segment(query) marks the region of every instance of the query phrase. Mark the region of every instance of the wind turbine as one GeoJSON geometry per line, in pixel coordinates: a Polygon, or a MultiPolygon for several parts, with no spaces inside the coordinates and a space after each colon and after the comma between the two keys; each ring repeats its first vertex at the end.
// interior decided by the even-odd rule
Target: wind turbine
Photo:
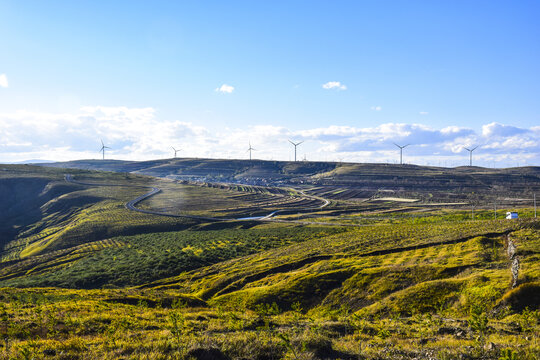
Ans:
{"type": "Polygon", "coordinates": [[[305,141],[301,141],[297,143],[295,143],[290,140],[288,140],[294,147],[295,154],[294,159],[295,163],[297,160],[297,146],[298,146],[304,142],[305,141]]]}
{"type": "Polygon", "coordinates": [[[110,147],[104,145],[103,141],[100,138],[102,145],[102,146],[100,150],[101,153],[102,151],[103,155],[103,161],[105,158],[105,149],[110,149],[110,147]]]}
{"type": "Polygon", "coordinates": [[[249,159],[251,162],[252,158],[252,151],[256,151],[256,149],[252,148],[251,144],[249,142],[249,149],[248,147],[247,152],[249,152],[249,159]]]}
{"type": "Polygon", "coordinates": [[[393,144],[398,147],[399,149],[400,147],[400,165],[402,165],[403,164],[402,159],[403,149],[410,145],[411,144],[409,144],[402,146],[399,145],[395,143],[393,144]]]}
{"type": "Polygon", "coordinates": [[[477,146],[471,149],[465,148],[464,149],[468,151],[469,151],[470,155],[470,165],[468,166],[472,166],[472,155],[473,151],[477,149],[480,146],[477,146]]]}
{"type": "Polygon", "coordinates": [[[178,157],[177,156],[177,152],[181,151],[183,149],[178,149],[178,150],[171,146],[172,150],[173,148],[174,154],[174,158],[178,157]]]}

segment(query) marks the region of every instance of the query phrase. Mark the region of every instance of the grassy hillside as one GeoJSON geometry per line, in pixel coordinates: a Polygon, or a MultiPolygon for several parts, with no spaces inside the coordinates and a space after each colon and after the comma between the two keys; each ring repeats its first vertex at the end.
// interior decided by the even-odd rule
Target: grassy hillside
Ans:
{"type": "Polygon", "coordinates": [[[159,177],[174,176],[184,179],[198,178],[219,179],[249,178],[284,179],[289,179],[299,176],[307,176],[323,172],[330,171],[336,167],[337,163],[311,162],[288,162],[255,160],[251,161],[243,160],[201,159],[185,158],[187,159],[169,159],[135,162],[137,161],[105,160],[84,160],[46,164],[42,166],[69,168],[76,168],[123,172],[136,172],[159,177]]]}
{"type": "Polygon", "coordinates": [[[75,187],[69,184],[63,182],[63,176],[59,170],[51,169],[45,169],[38,171],[33,167],[21,165],[20,166],[8,165],[2,165],[0,169],[0,209],[0,244],[11,240],[20,230],[20,229],[37,221],[42,217],[40,207],[56,197],[74,191],[75,187]]]}
{"type": "MultiPolygon", "coordinates": [[[[257,215],[265,215],[276,210],[308,206],[318,200],[308,199],[291,189],[285,190],[241,186],[229,187],[179,183],[130,174],[70,170],[74,182],[67,182],[63,170],[26,166],[7,166],[0,179],[0,184],[6,199],[2,222],[11,232],[4,232],[0,262],[0,278],[6,285],[27,286],[47,285],[84,288],[133,285],[155,280],[199,267],[289,243],[302,241],[328,229],[321,226],[313,228],[277,223],[267,228],[248,230],[259,223],[248,220],[226,220],[257,215]],[[162,192],[136,205],[142,210],[166,214],[162,216],[128,210],[124,204],[148,191],[152,187],[159,187],[162,192]],[[194,245],[205,248],[204,255],[192,250],[194,245]],[[216,217],[215,221],[207,222],[207,217],[216,217]]],[[[327,231],[336,232],[341,230],[337,228],[327,231]]]]}
{"type": "Polygon", "coordinates": [[[237,182],[246,184],[269,185],[281,186],[285,184],[303,187],[313,194],[336,200],[363,200],[375,197],[386,197],[391,196],[419,198],[423,201],[442,202],[460,202],[473,200],[487,206],[495,200],[506,202],[531,202],[532,192],[540,193],[540,167],[528,167],[501,169],[470,167],[447,168],[411,165],[346,163],[324,162],[288,162],[252,160],[188,159],[165,159],[139,162],[108,160],[86,160],[49,164],[44,164],[47,166],[114,171],[119,172],[134,172],[159,177],[165,177],[183,180],[195,180],[207,182],[237,182]]]}
{"type": "MultiPolygon", "coordinates": [[[[377,179],[377,167],[342,164],[320,169],[280,167],[289,178],[287,186],[273,187],[160,179],[131,173],[24,166],[1,166],[0,187],[6,200],[2,203],[3,249],[0,266],[0,358],[129,359],[419,359],[537,359],[540,355],[540,226],[529,207],[514,198],[505,205],[519,208],[520,220],[504,220],[504,197],[527,195],[537,187],[534,167],[524,176],[510,170],[452,169],[456,173],[490,182],[477,187],[482,191],[451,202],[444,185],[439,192],[432,191],[445,175],[434,168],[399,167],[401,179],[410,184],[423,181],[427,189],[399,190],[378,189],[362,201],[358,200],[369,184],[388,181],[382,171],[377,179]],[[531,187],[498,192],[496,184],[521,177],[531,187]],[[162,191],[135,205],[146,213],[126,209],[126,203],[148,192],[153,187],[162,191]],[[270,220],[233,220],[242,217],[265,214],[284,209],[270,220]],[[481,201],[498,198],[500,206],[497,215],[489,208],[481,209],[481,201]],[[73,181],[67,182],[64,174],[71,173],[73,181]],[[318,208],[329,197],[329,205],[318,208]],[[337,184],[355,181],[354,186],[337,184]]],[[[237,162],[220,163],[219,168],[235,168],[237,162]]]]}
{"type": "MultiPolygon", "coordinates": [[[[281,247],[203,267],[138,287],[114,290],[78,290],[43,288],[20,289],[1,288],[0,331],[7,340],[0,352],[4,356],[22,356],[85,358],[88,353],[99,359],[122,357],[160,359],[174,358],[217,359],[393,359],[431,358],[440,359],[537,359],[539,354],[540,239],[537,222],[478,221],[473,224],[449,222],[436,227],[407,224],[352,230],[338,234],[312,232],[312,238],[293,244],[282,243],[281,247]],[[520,264],[515,285],[511,269],[516,257],[520,264]],[[510,259],[508,252],[510,241],[517,248],[510,259]]],[[[221,242],[207,243],[215,234],[207,234],[209,238],[191,246],[189,251],[199,255],[221,246],[221,242]]],[[[160,248],[160,242],[151,245],[146,241],[124,238],[125,242],[147,255],[152,247],[160,248]]],[[[128,264],[138,266],[136,261],[124,262],[122,266],[104,264],[119,273],[128,264]]],[[[268,234],[261,230],[252,234],[255,244],[268,234]]],[[[284,235],[272,232],[278,241],[284,235]]],[[[66,270],[69,278],[78,272],[66,270]]]]}
{"type": "Polygon", "coordinates": [[[4,203],[6,208],[0,215],[2,225],[10,230],[3,233],[2,241],[3,249],[1,259],[5,262],[53,251],[61,250],[95,241],[104,240],[112,236],[162,230],[186,228],[198,222],[179,218],[154,217],[129,211],[124,207],[124,203],[148,190],[136,186],[148,186],[154,180],[146,177],[111,173],[100,173],[84,171],[74,171],[75,176],[81,176],[90,181],[100,181],[118,185],[129,184],[129,187],[117,186],[90,187],[66,182],[64,178],[65,171],[57,169],[38,168],[29,166],[5,166],[0,176],[1,195],[8,200],[4,203]]]}

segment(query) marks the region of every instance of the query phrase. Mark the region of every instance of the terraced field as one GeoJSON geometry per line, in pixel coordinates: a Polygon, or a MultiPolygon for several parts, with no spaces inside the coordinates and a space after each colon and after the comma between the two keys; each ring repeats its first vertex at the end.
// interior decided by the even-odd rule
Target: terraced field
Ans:
{"type": "Polygon", "coordinates": [[[180,187],[175,183],[162,186],[162,192],[141,203],[139,207],[145,210],[158,210],[164,213],[179,215],[183,214],[188,215],[221,218],[240,218],[264,216],[276,211],[284,211],[288,210],[301,212],[306,208],[318,208],[326,203],[322,200],[305,195],[298,191],[293,189],[277,188],[243,185],[196,184],[180,187]]]}
{"type": "MultiPolygon", "coordinates": [[[[204,184],[188,184],[128,175],[111,175],[106,179],[97,179],[89,173],[81,172],[75,181],[65,183],[60,180],[62,174],[56,170],[53,182],[44,182],[39,185],[39,189],[62,188],[67,192],[51,199],[44,199],[42,204],[36,204],[32,210],[36,212],[36,222],[30,225],[5,243],[2,255],[4,261],[39,254],[45,250],[52,251],[81,243],[115,235],[154,231],[161,229],[172,230],[191,226],[199,222],[193,216],[198,217],[231,219],[254,216],[263,216],[275,211],[287,209],[296,210],[304,208],[321,206],[323,201],[305,196],[294,190],[289,190],[244,186],[208,186],[204,184]],[[137,205],[143,210],[178,216],[176,217],[162,217],[128,211],[124,205],[131,200],[147,192],[148,187],[159,186],[162,191],[137,205]]],[[[14,204],[18,203],[18,199],[14,199],[14,204]]]]}
{"type": "MultiPolygon", "coordinates": [[[[0,358],[139,359],[445,359],[537,359],[540,355],[540,226],[531,207],[514,199],[496,212],[475,201],[494,198],[491,191],[457,204],[442,203],[449,198],[427,189],[393,193],[379,189],[364,198],[363,189],[306,183],[271,186],[183,181],[120,173],[13,166],[4,166],[0,179],[3,198],[1,217],[3,246],[0,269],[0,358]],[[163,215],[128,210],[126,204],[153,188],[162,190],[133,206],[163,215]],[[505,207],[519,210],[520,220],[504,220],[505,207]],[[282,209],[270,219],[226,220],[267,214],[282,209]],[[71,173],[75,182],[65,182],[64,174],[71,173]],[[401,201],[407,194],[418,201],[401,201]]],[[[300,171],[312,178],[315,165],[284,168],[288,175],[300,171]]],[[[329,166],[319,178],[326,179],[339,169],[329,166]]],[[[239,164],[232,163],[229,170],[236,175],[239,164]]]]}
{"type": "Polygon", "coordinates": [[[326,162],[293,162],[204,159],[166,159],[144,162],[83,160],[65,163],[46,164],[46,166],[126,172],[132,172],[170,179],[272,186],[290,186],[311,188],[313,195],[335,200],[354,201],[387,196],[419,199],[424,202],[441,203],[479,202],[484,206],[491,206],[494,200],[504,201],[506,205],[530,203],[530,195],[535,192],[540,193],[540,167],[527,167],[500,169],[469,167],[446,168],[410,165],[342,163],[326,162]]]}
{"type": "MultiPolygon", "coordinates": [[[[30,353],[68,354],[77,357],[89,351],[100,359],[125,355],[151,358],[212,356],[216,358],[240,359],[246,356],[261,358],[270,354],[276,358],[404,359],[433,356],[437,358],[458,358],[466,354],[472,358],[497,359],[507,353],[525,359],[535,359],[540,352],[538,337],[538,307],[540,239],[537,222],[477,221],[474,228],[470,223],[446,224],[435,229],[432,236],[423,225],[376,226],[332,234],[317,229],[297,243],[282,243],[279,247],[192,270],[183,271],[180,275],[121,290],[1,289],[3,314],[17,321],[0,324],[0,330],[13,335],[3,354],[30,353]],[[505,251],[509,240],[516,244],[520,263],[517,286],[512,288],[511,260],[505,251]]],[[[152,245],[145,239],[124,237],[113,243],[93,244],[79,251],[97,250],[114,256],[126,266],[136,266],[141,262],[119,259],[127,248],[144,257],[151,256],[150,246],[162,250],[162,241],[152,245]],[[111,247],[99,250],[93,245],[111,247]]],[[[221,240],[213,240],[220,232],[206,233],[206,240],[181,244],[183,250],[197,256],[214,250],[223,251],[240,232],[234,231],[221,240]]],[[[273,234],[278,241],[292,229],[287,227],[282,234],[264,227],[251,230],[254,243],[267,243],[264,239],[273,234]]],[[[70,274],[67,278],[100,261],[95,258],[70,274]]],[[[123,268],[109,264],[104,267],[113,266],[111,273],[117,273],[123,268]]]]}

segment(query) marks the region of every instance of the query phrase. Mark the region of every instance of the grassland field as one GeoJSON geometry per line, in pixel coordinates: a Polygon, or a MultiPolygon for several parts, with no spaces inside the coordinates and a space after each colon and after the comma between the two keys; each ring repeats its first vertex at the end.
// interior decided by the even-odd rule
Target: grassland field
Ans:
{"type": "MultiPolygon", "coordinates": [[[[429,359],[540,359],[540,227],[528,198],[540,185],[536,169],[506,170],[508,181],[519,178],[530,185],[501,191],[501,176],[494,170],[482,170],[490,176],[475,178],[487,189],[475,192],[436,191],[435,180],[426,191],[416,177],[385,191],[371,183],[340,185],[361,168],[346,164],[273,164],[273,178],[288,183],[267,186],[170,178],[169,167],[182,176],[200,176],[211,167],[213,179],[259,173],[240,162],[188,162],[192,168],[179,168],[180,160],[169,164],[103,163],[115,172],[20,165],[0,165],[0,233],[0,359],[429,359]],[[153,186],[163,191],[137,204],[140,209],[163,212],[176,216],[160,216],[127,210],[125,203],[147,192],[153,186]],[[230,219],[264,215],[277,210],[286,210],[270,219],[207,221],[183,215],[230,219]],[[507,210],[519,211],[520,220],[503,219],[507,210]],[[80,181],[97,185],[83,185],[64,181],[67,173],[80,181]],[[330,199],[329,205],[316,210],[322,199],[330,199]],[[159,177],[130,173],[154,171],[159,177]]],[[[481,169],[455,170],[473,178],[481,169]]],[[[376,170],[371,166],[364,177],[375,176],[376,170]]],[[[256,165],[270,173],[268,164],[256,165]]],[[[449,181],[462,181],[444,173],[449,181]]]]}

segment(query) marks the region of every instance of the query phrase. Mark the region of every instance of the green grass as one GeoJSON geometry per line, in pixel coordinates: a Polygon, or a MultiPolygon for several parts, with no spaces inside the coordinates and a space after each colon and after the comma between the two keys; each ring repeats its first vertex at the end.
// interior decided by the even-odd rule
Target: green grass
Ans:
{"type": "MultiPolygon", "coordinates": [[[[122,174],[86,172],[77,170],[68,170],[74,174],[77,181],[95,184],[114,184],[119,186],[89,186],[65,183],[62,179],[66,170],[48,169],[33,172],[41,175],[39,182],[23,171],[27,167],[22,167],[20,172],[17,167],[10,173],[13,178],[20,176],[36,185],[35,193],[28,196],[33,202],[28,205],[36,215],[21,222],[18,230],[4,240],[4,249],[0,258],[4,261],[16,260],[72,247],[91,241],[97,241],[121,235],[144,233],[166,232],[190,228],[202,222],[192,219],[157,216],[128,211],[123,205],[128,201],[147,192],[149,186],[156,186],[163,189],[162,193],[142,202],[138,206],[145,209],[173,214],[226,217],[241,217],[266,214],[281,207],[303,206],[305,199],[281,194],[280,191],[266,192],[258,188],[247,187],[249,191],[242,192],[226,187],[210,187],[175,183],[145,177],[122,174]],[[39,201],[37,194],[44,188],[52,195],[39,201]]],[[[27,216],[27,210],[21,209],[19,217],[27,216]]],[[[22,197],[19,194],[13,202],[22,197]]]]}
{"type": "MultiPolygon", "coordinates": [[[[331,229],[265,225],[249,229],[149,234],[116,238],[114,243],[94,243],[98,254],[134,255],[135,259],[115,259],[124,266],[139,266],[144,258],[162,259],[162,251],[174,253],[176,259],[181,252],[202,256],[208,252],[220,257],[234,246],[252,245],[254,254],[228,260],[217,259],[215,264],[192,270],[184,269],[179,276],[160,280],[142,287],[112,290],[0,289],[0,330],[10,339],[0,352],[5,357],[23,353],[42,354],[46,349],[77,357],[89,352],[97,359],[125,356],[159,359],[170,357],[184,358],[196,351],[216,351],[233,359],[262,356],[271,353],[278,359],[319,358],[411,359],[436,354],[458,359],[460,354],[485,359],[499,359],[503,349],[509,349],[523,359],[533,359],[540,355],[538,312],[530,311],[524,306],[538,287],[538,278],[531,275],[516,289],[510,289],[510,273],[504,247],[506,235],[492,235],[499,231],[510,231],[524,265],[537,253],[537,223],[487,222],[463,230],[463,223],[445,224],[433,229],[432,240],[425,225],[397,224],[393,230],[380,225],[364,229],[349,229],[333,235],[331,229]],[[472,305],[480,305],[487,322],[486,330],[476,330],[470,326],[472,305]],[[394,251],[394,238],[405,248],[394,251]],[[372,254],[382,248],[391,249],[388,253],[372,254]],[[2,323],[2,313],[12,321],[2,323]],[[276,248],[262,250],[264,243],[276,248]],[[430,246],[408,248],[409,244],[430,246]],[[471,237],[456,239],[457,234],[471,237]]],[[[111,274],[123,274],[122,267],[108,261],[111,274]]],[[[94,257],[78,269],[88,268],[105,260],[94,257]]],[[[62,270],[66,278],[78,276],[68,268],[62,270]]],[[[139,268],[143,274],[156,266],[155,262],[151,266],[139,268]]]]}
{"type": "Polygon", "coordinates": [[[255,253],[272,248],[280,247],[343,231],[338,228],[309,227],[278,225],[258,227],[251,229],[229,229],[198,231],[173,231],[125,236],[118,236],[106,241],[114,244],[114,246],[103,246],[103,241],[94,243],[91,249],[79,248],[75,251],[50,259],[45,257],[41,262],[37,258],[33,263],[30,258],[25,267],[26,271],[19,270],[23,276],[1,282],[4,286],[58,286],[68,288],[92,288],[104,286],[115,286],[138,285],[168,277],[190,270],[255,253]],[[61,268],[48,268],[58,262],[64,263],[61,268]],[[82,258],[77,255],[86,250],[92,251],[82,258]]]}
{"type": "MultiPolygon", "coordinates": [[[[72,170],[76,179],[94,183],[122,185],[113,187],[80,186],[63,182],[64,170],[48,169],[38,175],[33,167],[13,167],[10,175],[0,175],[0,181],[19,194],[22,188],[12,187],[22,179],[31,185],[24,204],[36,210],[25,220],[18,207],[3,219],[16,236],[3,246],[0,279],[0,358],[95,358],[141,358],[156,359],[197,357],[201,351],[213,351],[234,359],[258,358],[291,359],[403,359],[424,358],[451,359],[467,356],[473,359],[498,359],[509,352],[521,359],[536,359],[540,354],[539,337],[540,239],[538,222],[526,218],[518,221],[494,220],[489,209],[475,211],[475,221],[469,220],[469,208],[445,208],[424,203],[406,204],[366,202],[360,204],[336,198],[352,193],[350,189],[331,189],[309,185],[304,190],[316,194],[331,191],[337,200],[320,212],[279,217],[313,222],[312,226],[304,223],[236,221],[208,222],[143,214],[125,210],[124,203],[148,190],[137,186],[157,186],[164,189],[163,193],[139,205],[148,209],[231,216],[282,207],[293,207],[310,202],[296,190],[237,185],[194,185],[132,175],[72,170]],[[511,263],[506,251],[508,239],[514,241],[520,265],[517,288],[512,288],[511,263]],[[320,223],[333,222],[337,224],[345,222],[362,226],[332,226],[320,223]]],[[[316,168],[308,164],[292,164],[283,170],[289,174],[310,174],[316,168]]],[[[335,170],[334,176],[360,176],[355,166],[335,170]]],[[[227,164],[207,161],[198,168],[202,173],[227,164]]],[[[410,176],[415,169],[404,166],[396,176],[410,176]]],[[[531,209],[520,207],[522,217],[531,216],[531,209]]],[[[226,171],[239,175],[233,166],[226,171]]],[[[374,169],[366,167],[366,176],[374,169]]]]}

